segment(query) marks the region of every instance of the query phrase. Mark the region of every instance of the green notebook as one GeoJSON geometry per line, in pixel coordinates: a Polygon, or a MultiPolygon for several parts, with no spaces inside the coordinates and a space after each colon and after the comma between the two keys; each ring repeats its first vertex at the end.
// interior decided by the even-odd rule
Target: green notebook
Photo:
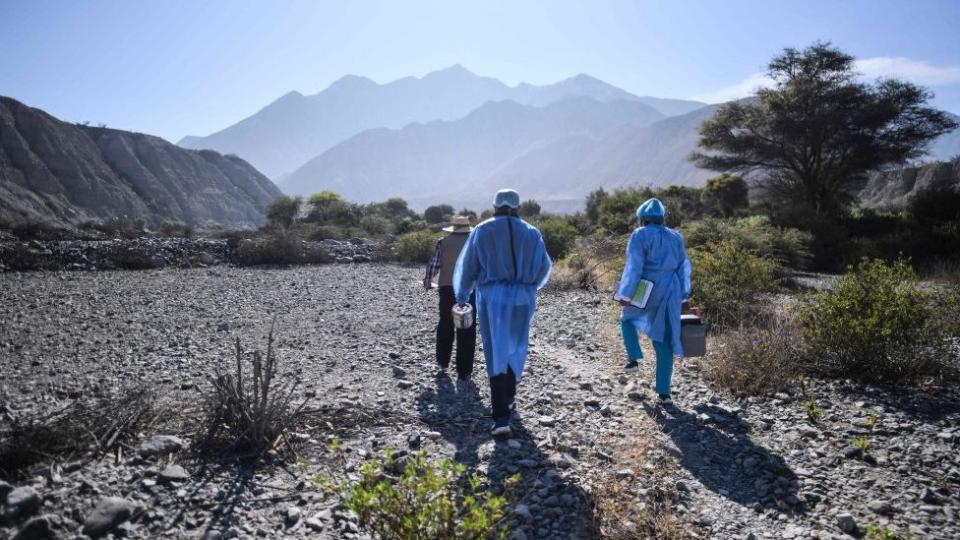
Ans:
{"type": "Polygon", "coordinates": [[[647,280],[640,280],[632,297],[625,297],[619,294],[615,295],[615,300],[620,301],[626,300],[633,306],[641,309],[645,308],[650,297],[654,286],[654,282],[647,280]]]}

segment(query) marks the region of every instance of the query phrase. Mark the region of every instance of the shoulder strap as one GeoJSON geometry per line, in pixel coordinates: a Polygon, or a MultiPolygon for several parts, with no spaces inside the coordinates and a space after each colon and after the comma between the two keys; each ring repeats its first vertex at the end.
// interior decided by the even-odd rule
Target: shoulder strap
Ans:
{"type": "Polygon", "coordinates": [[[514,244],[514,237],[512,227],[512,216],[508,215],[506,218],[508,222],[508,227],[510,239],[510,245],[511,253],[513,264],[514,276],[514,280],[519,280],[517,264],[515,249],[514,244]]]}

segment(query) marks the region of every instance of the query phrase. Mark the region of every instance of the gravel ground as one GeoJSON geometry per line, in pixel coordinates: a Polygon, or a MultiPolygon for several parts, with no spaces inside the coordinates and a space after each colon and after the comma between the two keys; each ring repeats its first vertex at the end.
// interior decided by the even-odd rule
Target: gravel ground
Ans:
{"type": "MultiPolygon", "coordinates": [[[[69,539],[98,518],[122,524],[115,534],[141,538],[364,537],[332,496],[314,490],[306,480],[318,473],[339,478],[352,474],[359,462],[387,447],[408,450],[418,447],[472,465],[493,483],[518,472],[523,479],[509,518],[516,538],[589,538],[597,534],[590,510],[591,483],[598,473],[618,466],[610,442],[634,430],[651,434],[650,467],[668,457],[676,512],[694,534],[704,538],[848,538],[862,534],[868,524],[882,524],[926,538],[958,538],[960,411],[956,395],[927,397],[919,393],[879,391],[842,383],[811,383],[825,420],[810,425],[801,405],[804,398],[784,395],[768,400],[736,400],[712,391],[702,380],[697,362],[685,361],[675,371],[676,407],[665,410],[651,405],[643,381],[617,374],[620,352],[611,307],[598,295],[574,291],[544,293],[533,331],[529,369],[517,394],[520,417],[511,440],[494,442],[489,435],[488,391],[479,351],[475,382],[458,383],[438,373],[432,357],[436,296],[420,288],[420,268],[369,264],[273,269],[217,268],[185,270],[0,274],[0,411],[7,415],[52,410],[72,400],[108,395],[116,388],[142,381],[185,408],[197,404],[208,374],[232,360],[233,339],[240,337],[245,348],[260,347],[275,317],[280,356],[311,406],[341,407],[337,422],[308,424],[296,436],[303,463],[274,463],[252,470],[232,461],[202,461],[189,451],[191,432],[173,432],[188,448],[157,459],[137,457],[135,444],[122,456],[47,466],[0,488],[7,515],[0,537],[46,530],[69,539]],[[866,457],[850,450],[851,440],[862,435],[870,439],[866,457]],[[866,424],[872,412],[879,420],[873,431],[866,424]]],[[[653,494],[650,476],[636,470],[636,505],[653,494]]],[[[162,433],[141,433],[143,441],[162,433]]]]}

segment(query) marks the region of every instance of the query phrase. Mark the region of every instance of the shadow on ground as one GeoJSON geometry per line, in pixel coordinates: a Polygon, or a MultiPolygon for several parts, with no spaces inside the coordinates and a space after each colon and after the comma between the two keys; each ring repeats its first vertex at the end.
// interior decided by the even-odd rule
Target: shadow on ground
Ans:
{"type": "MultiPolygon", "coordinates": [[[[512,498],[508,517],[510,528],[524,530],[523,538],[563,538],[578,539],[595,538],[597,527],[593,521],[589,495],[576,483],[563,478],[560,471],[564,464],[562,458],[548,456],[537,444],[537,439],[524,427],[521,412],[517,414],[512,424],[513,432],[508,438],[494,440],[490,449],[492,419],[477,386],[471,381],[459,381],[455,384],[445,375],[436,377],[436,387],[421,393],[416,403],[421,419],[426,425],[455,447],[454,460],[468,467],[468,474],[486,463],[487,479],[495,492],[499,492],[507,478],[514,475],[520,475],[519,485],[512,498]]],[[[519,401],[522,405],[523,385],[518,388],[519,401]]]]}
{"type": "Polygon", "coordinates": [[[663,408],[645,403],[644,408],[676,446],[675,456],[683,467],[706,488],[734,502],[760,510],[769,509],[801,514],[805,511],[797,495],[800,481],[781,456],[754,442],[749,436],[750,428],[747,423],[719,408],[703,404],[695,406],[691,412],[675,406],[663,408]]]}

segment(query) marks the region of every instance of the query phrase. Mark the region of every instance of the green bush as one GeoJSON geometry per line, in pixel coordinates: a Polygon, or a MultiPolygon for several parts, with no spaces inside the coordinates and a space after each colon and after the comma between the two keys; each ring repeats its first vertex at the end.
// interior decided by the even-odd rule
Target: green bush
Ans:
{"type": "Polygon", "coordinates": [[[727,240],[687,251],[693,267],[692,300],[703,307],[705,321],[713,326],[728,327],[740,327],[748,324],[755,314],[756,302],[761,294],[776,291],[777,287],[775,278],[776,264],[772,261],[743,248],[735,242],[727,240]]]}
{"type": "Polygon", "coordinates": [[[159,232],[161,236],[168,237],[174,237],[189,238],[193,236],[194,232],[193,226],[185,223],[174,221],[166,218],[159,226],[159,232]]]}
{"type": "Polygon", "coordinates": [[[360,221],[360,228],[367,234],[376,237],[383,236],[392,233],[394,229],[393,223],[389,220],[385,218],[377,216],[364,216],[360,221]]]}
{"type": "MultiPolygon", "coordinates": [[[[463,481],[467,466],[447,460],[429,462],[425,451],[398,457],[388,448],[383,458],[369,461],[359,465],[360,480],[340,486],[346,508],[357,515],[360,527],[385,540],[402,540],[419,538],[484,540],[492,538],[506,538],[509,532],[505,520],[507,498],[519,480],[519,476],[510,477],[505,484],[504,495],[495,495],[484,489],[482,478],[475,473],[463,481]]],[[[317,478],[313,482],[322,488],[330,484],[325,479],[317,478]]]]}
{"type": "Polygon", "coordinates": [[[265,211],[266,218],[270,227],[286,229],[291,227],[299,214],[302,200],[298,197],[281,196],[269,203],[265,211]]]}
{"type": "Polygon", "coordinates": [[[435,252],[436,244],[441,235],[431,230],[422,230],[405,234],[399,237],[396,249],[396,255],[399,260],[403,262],[416,263],[427,263],[435,252]]]}
{"type": "Polygon", "coordinates": [[[301,241],[295,235],[285,231],[277,231],[262,238],[245,239],[240,240],[235,254],[235,262],[242,266],[306,264],[323,264],[331,262],[332,258],[328,253],[318,246],[301,241]]]}
{"type": "Polygon", "coordinates": [[[825,375],[846,377],[881,383],[915,382],[929,376],[955,375],[956,359],[950,354],[948,338],[949,330],[937,307],[935,293],[924,291],[918,286],[914,272],[906,261],[901,259],[893,263],[864,259],[856,268],[850,267],[833,290],[817,293],[798,309],[805,339],[813,361],[806,367],[811,371],[825,375]]]}
{"type": "Polygon", "coordinates": [[[682,229],[688,248],[697,248],[726,241],[732,243],[742,250],[749,251],[775,262],[778,266],[799,269],[805,269],[809,264],[812,257],[810,249],[813,239],[811,234],[800,230],[773,226],[767,216],[753,216],[745,218],[724,220],[713,218],[709,218],[687,224],[682,229]]]}
{"type": "Polygon", "coordinates": [[[451,205],[447,204],[440,204],[427,207],[424,212],[423,216],[425,221],[430,224],[439,224],[449,220],[455,211],[451,205]]]}
{"type": "Polygon", "coordinates": [[[562,218],[554,217],[538,219],[534,223],[542,234],[546,247],[548,253],[552,259],[557,260],[564,258],[574,246],[577,238],[577,231],[569,222],[562,218]]]}
{"type": "Polygon", "coordinates": [[[599,198],[599,203],[596,210],[598,217],[598,225],[610,233],[616,235],[627,234],[637,227],[636,211],[642,203],[654,195],[653,191],[649,188],[628,188],[620,189],[599,198]]]}

